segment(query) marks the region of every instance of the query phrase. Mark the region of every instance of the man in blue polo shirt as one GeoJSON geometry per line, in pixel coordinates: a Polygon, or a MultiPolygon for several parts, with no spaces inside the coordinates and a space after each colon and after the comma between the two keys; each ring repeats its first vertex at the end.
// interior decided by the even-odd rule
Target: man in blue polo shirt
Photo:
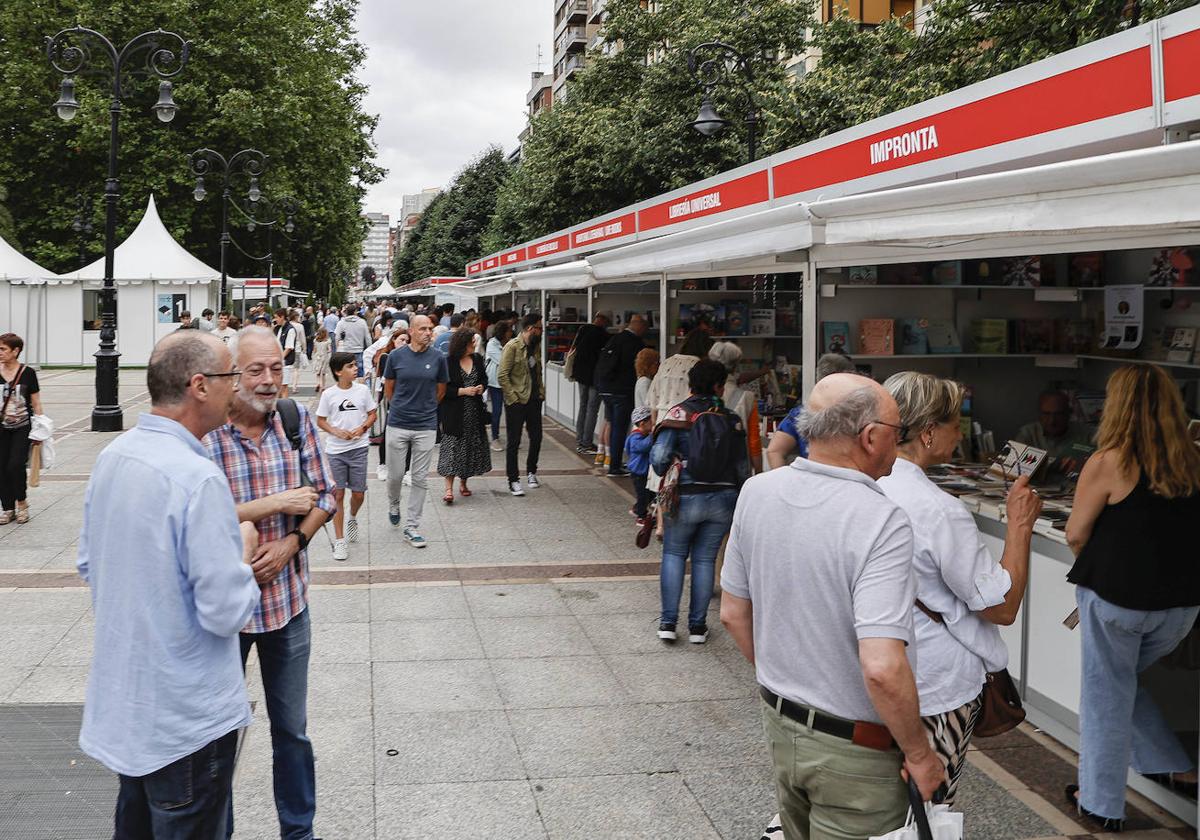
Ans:
{"type": "Polygon", "coordinates": [[[448,378],[446,356],[432,347],[433,321],[425,315],[413,316],[409,329],[409,344],[390,352],[385,365],[385,396],[390,405],[386,433],[389,509],[389,520],[394,527],[400,524],[400,500],[406,460],[411,452],[411,486],[403,533],[405,540],[418,549],[427,543],[418,531],[426,494],[428,475],[436,442],[439,403],[444,395],[448,378]]]}

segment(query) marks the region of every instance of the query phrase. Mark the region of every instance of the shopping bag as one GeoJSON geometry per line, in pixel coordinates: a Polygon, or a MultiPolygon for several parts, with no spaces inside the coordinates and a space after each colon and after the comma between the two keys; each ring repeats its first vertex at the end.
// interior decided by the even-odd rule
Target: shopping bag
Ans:
{"type": "Polygon", "coordinates": [[[928,804],[923,802],[914,782],[910,780],[908,784],[910,807],[906,821],[902,827],[881,836],[870,838],[870,840],[963,840],[963,817],[961,813],[951,811],[949,806],[928,804]]]}
{"type": "Polygon", "coordinates": [[[27,483],[28,487],[36,487],[40,486],[40,471],[41,467],[40,460],[40,451],[42,447],[39,443],[35,443],[30,447],[29,462],[29,473],[27,483]]]}

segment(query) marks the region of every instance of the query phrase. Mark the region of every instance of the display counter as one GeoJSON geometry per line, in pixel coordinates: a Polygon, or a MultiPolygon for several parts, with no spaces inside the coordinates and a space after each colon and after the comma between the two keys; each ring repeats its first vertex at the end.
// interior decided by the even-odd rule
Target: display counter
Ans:
{"type": "Polygon", "coordinates": [[[557,362],[549,362],[545,368],[545,386],[546,392],[545,415],[574,432],[578,407],[578,391],[576,383],[567,379],[563,365],[557,362]]]}

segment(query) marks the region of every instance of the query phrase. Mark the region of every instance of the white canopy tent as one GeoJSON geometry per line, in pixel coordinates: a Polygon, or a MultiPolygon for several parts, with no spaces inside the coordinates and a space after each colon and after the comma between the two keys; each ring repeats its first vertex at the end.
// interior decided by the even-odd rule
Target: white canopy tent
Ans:
{"type": "Polygon", "coordinates": [[[389,281],[385,278],[375,289],[367,293],[366,297],[370,298],[387,297],[393,297],[397,295],[397,290],[391,285],[389,281]]]}
{"type": "Polygon", "coordinates": [[[0,323],[0,332],[13,332],[21,336],[26,342],[22,360],[36,364],[45,362],[45,332],[38,327],[46,321],[46,295],[44,285],[56,275],[26,257],[6,241],[0,238],[0,323]]]}
{"type": "Polygon", "coordinates": [[[14,247],[2,238],[0,238],[0,278],[7,282],[15,284],[29,283],[33,284],[44,283],[46,279],[55,277],[54,273],[43,268],[22,254],[14,247]]]}
{"type": "Polygon", "coordinates": [[[552,291],[581,290],[594,286],[596,281],[587,259],[580,259],[572,262],[519,272],[509,275],[507,279],[515,289],[522,291],[552,291]]]}

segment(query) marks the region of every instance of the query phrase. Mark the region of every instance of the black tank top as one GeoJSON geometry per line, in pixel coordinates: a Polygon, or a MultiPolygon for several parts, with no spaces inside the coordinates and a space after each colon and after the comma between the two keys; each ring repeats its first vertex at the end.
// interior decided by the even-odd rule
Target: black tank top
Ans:
{"type": "Polygon", "coordinates": [[[1092,534],[1067,577],[1070,582],[1089,588],[1106,601],[1124,608],[1149,611],[1200,605],[1200,554],[1195,537],[1200,517],[1200,494],[1172,499],[1153,494],[1144,475],[1125,499],[1105,507],[1097,518],[1092,534]]]}

